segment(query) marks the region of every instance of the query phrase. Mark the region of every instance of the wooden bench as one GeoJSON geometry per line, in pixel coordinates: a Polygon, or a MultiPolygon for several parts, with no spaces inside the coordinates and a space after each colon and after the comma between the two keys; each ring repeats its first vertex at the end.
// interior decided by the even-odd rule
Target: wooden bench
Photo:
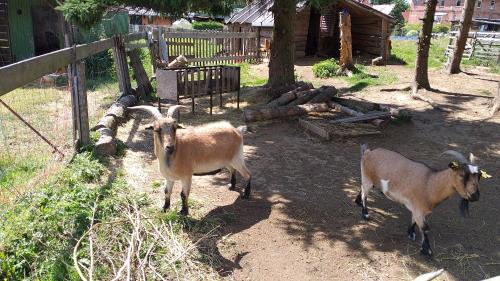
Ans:
{"type": "Polygon", "coordinates": [[[219,106],[222,107],[222,93],[237,92],[237,107],[239,110],[240,92],[240,66],[234,66],[214,65],[216,66],[201,66],[185,67],[173,69],[161,69],[157,71],[156,77],[158,85],[158,106],[161,111],[161,100],[167,100],[179,103],[181,99],[191,99],[193,114],[195,111],[195,98],[210,95],[210,113],[212,116],[213,100],[213,95],[219,95],[219,106]]]}

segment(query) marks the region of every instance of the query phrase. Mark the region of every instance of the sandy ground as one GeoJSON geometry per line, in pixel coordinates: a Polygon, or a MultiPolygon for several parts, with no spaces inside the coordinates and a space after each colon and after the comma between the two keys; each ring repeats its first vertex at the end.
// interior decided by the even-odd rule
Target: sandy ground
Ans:
{"type": "MultiPolygon", "coordinates": [[[[224,173],[214,176],[195,177],[191,194],[195,205],[193,217],[219,218],[222,226],[214,239],[200,245],[201,250],[216,257],[220,262],[216,269],[221,275],[238,280],[410,280],[420,274],[441,268],[447,271],[437,280],[479,280],[500,274],[500,225],[499,220],[500,118],[488,119],[486,110],[500,78],[477,68],[471,74],[461,74],[450,77],[436,70],[430,73],[431,83],[438,91],[424,93],[441,105],[446,111],[437,111],[424,102],[412,100],[406,91],[381,91],[406,87],[411,78],[411,70],[400,66],[388,66],[398,73],[398,81],[392,85],[367,88],[352,95],[359,99],[388,104],[410,109],[414,116],[412,122],[388,125],[381,136],[340,139],[324,142],[303,132],[296,120],[270,122],[252,125],[254,132],[245,136],[245,153],[248,165],[253,174],[253,191],[250,201],[238,198],[245,184],[239,176],[237,191],[228,191],[229,175],[224,173]],[[436,208],[429,220],[431,245],[435,254],[431,260],[419,254],[420,244],[407,240],[406,231],[411,216],[406,209],[388,200],[376,190],[370,194],[369,203],[372,219],[368,222],[361,220],[361,211],[353,202],[359,188],[359,147],[360,143],[368,143],[370,147],[383,147],[401,152],[411,158],[423,161],[435,167],[445,167],[449,159],[439,157],[440,152],[451,148],[466,152],[473,151],[480,159],[479,164],[493,175],[492,179],[481,182],[481,200],[471,205],[471,217],[463,218],[459,215],[457,195],[436,208]]],[[[160,209],[163,196],[159,188],[153,188],[152,182],[161,180],[152,150],[152,136],[143,129],[149,120],[146,116],[138,115],[119,129],[118,136],[128,147],[123,163],[128,181],[133,188],[150,194],[160,209]]],[[[210,117],[199,108],[197,115],[183,114],[182,123],[189,124],[228,118],[235,126],[242,123],[239,112],[230,108],[215,112],[224,113],[210,117]]],[[[298,74],[314,81],[306,62],[296,66],[298,74]]],[[[314,82],[346,87],[341,79],[328,79],[314,82]]],[[[172,198],[178,209],[180,186],[176,184],[172,198]]],[[[256,72],[261,72],[266,66],[254,66],[256,72]]],[[[252,98],[244,95],[243,100],[252,98]]]]}

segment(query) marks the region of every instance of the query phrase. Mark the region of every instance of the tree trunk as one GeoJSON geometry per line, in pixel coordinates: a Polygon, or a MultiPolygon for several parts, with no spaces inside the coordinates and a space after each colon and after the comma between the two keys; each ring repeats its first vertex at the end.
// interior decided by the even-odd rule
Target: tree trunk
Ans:
{"type": "Polygon", "coordinates": [[[349,13],[345,10],[339,13],[339,19],[340,38],[341,44],[340,57],[341,73],[345,73],[349,70],[353,70],[352,48],[351,25],[351,19],[349,13]]]}
{"type": "Polygon", "coordinates": [[[287,84],[291,84],[295,82],[294,71],[294,55],[295,51],[294,34],[294,25],[296,14],[296,0],[275,0],[272,8],[274,19],[273,40],[271,46],[271,56],[269,64],[269,79],[268,84],[272,87],[279,87],[287,84]]]}
{"type": "Polygon", "coordinates": [[[449,58],[447,66],[447,70],[448,74],[456,74],[460,72],[460,63],[462,59],[470,28],[472,23],[472,19],[474,11],[476,0],[466,0],[460,23],[460,27],[455,41],[453,53],[449,58]]]}
{"type": "Polygon", "coordinates": [[[414,88],[418,89],[421,87],[426,89],[430,89],[430,86],[428,78],[428,59],[433,25],[435,12],[437,3],[437,0],[427,0],[426,4],[426,8],[423,20],[423,24],[422,29],[419,35],[417,50],[417,54],[415,72],[414,88]]]}

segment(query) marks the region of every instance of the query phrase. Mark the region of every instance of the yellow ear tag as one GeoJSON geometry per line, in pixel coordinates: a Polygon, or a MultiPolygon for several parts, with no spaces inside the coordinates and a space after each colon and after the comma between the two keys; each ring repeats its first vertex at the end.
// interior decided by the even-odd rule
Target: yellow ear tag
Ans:
{"type": "Polygon", "coordinates": [[[450,168],[455,169],[459,168],[459,166],[458,162],[453,161],[453,163],[452,161],[449,165],[450,168]]]}
{"type": "Polygon", "coordinates": [[[486,172],[487,171],[482,170],[480,170],[481,176],[481,178],[486,178],[484,179],[488,178],[490,178],[493,177],[486,172]]]}

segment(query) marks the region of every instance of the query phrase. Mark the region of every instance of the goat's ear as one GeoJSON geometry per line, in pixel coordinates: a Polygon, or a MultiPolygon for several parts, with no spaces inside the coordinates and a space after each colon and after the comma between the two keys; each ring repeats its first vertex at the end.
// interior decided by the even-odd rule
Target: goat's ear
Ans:
{"type": "Polygon", "coordinates": [[[457,170],[459,169],[459,165],[458,162],[452,161],[454,162],[450,162],[449,164],[449,168],[451,168],[453,170],[457,170]]]}
{"type": "Polygon", "coordinates": [[[153,130],[154,129],[153,125],[151,125],[147,127],[146,126],[145,130],[153,130]]]}
{"type": "Polygon", "coordinates": [[[489,178],[493,177],[492,176],[488,174],[485,170],[480,170],[480,174],[481,178],[485,179],[489,178]]]}
{"type": "Polygon", "coordinates": [[[183,125],[179,124],[177,124],[176,127],[178,129],[185,129],[185,127],[183,125]]]}
{"type": "Polygon", "coordinates": [[[473,153],[470,153],[469,156],[469,161],[472,165],[473,164],[476,162],[477,158],[473,153]]]}

